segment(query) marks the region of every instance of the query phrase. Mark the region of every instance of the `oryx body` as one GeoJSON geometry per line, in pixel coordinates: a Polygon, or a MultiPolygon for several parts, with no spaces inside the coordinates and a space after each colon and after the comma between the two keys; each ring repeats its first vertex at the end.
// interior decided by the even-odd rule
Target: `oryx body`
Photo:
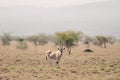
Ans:
{"type": "Polygon", "coordinates": [[[51,67],[52,65],[51,64],[51,60],[55,60],[57,66],[58,64],[59,66],[59,62],[63,54],[63,50],[66,48],[60,48],[59,50],[59,47],[57,51],[54,51],[48,50],[44,53],[46,53],[46,59],[51,67]]]}

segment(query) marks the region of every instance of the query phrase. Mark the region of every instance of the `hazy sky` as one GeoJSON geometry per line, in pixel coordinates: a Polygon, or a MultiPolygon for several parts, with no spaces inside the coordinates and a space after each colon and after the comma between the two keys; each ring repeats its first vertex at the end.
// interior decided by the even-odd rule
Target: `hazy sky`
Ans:
{"type": "Polygon", "coordinates": [[[120,1],[119,3],[120,0],[0,0],[0,35],[2,31],[3,32],[9,32],[15,34],[22,35],[26,35],[40,33],[42,32],[47,33],[53,33],[58,31],[71,30],[79,30],[89,35],[94,35],[101,34],[119,36],[120,38],[120,1]],[[79,5],[77,6],[71,6],[73,5],[79,5]],[[44,8],[44,7],[48,7],[49,8],[44,8]],[[5,6],[7,7],[2,7],[5,6]],[[14,7],[9,7],[12,6],[14,7]]]}
{"type": "Polygon", "coordinates": [[[100,1],[109,1],[107,0],[0,0],[0,6],[10,6],[23,5],[29,5],[36,6],[49,7],[63,6],[70,5],[76,5],[90,3],[100,1]]]}

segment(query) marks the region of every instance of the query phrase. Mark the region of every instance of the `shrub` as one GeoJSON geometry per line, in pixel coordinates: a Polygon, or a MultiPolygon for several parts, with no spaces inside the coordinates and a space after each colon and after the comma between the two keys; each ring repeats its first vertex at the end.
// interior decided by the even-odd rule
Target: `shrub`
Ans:
{"type": "Polygon", "coordinates": [[[10,45],[10,41],[12,41],[11,35],[8,33],[3,33],[2,37],[1,35],[1,40],[4,46],[5,45],[10,45]]]}
{"type": "Polygon", "coordinates": [[[16,48],[24,50],[28,48],[27,43],[25,40],[25,38],[21,37],[15,37],[15,39],[19,44],[19,46],[18,44],[16,48]]]}
{"type": "Polygon", "coordinates": [[[48,38],[46,34],[42,33],[39,33],[41,34],[30,36],[28,37],[27,40],[32,42],[36,45],[34,46],[39,45],[43,45],[47,43],[48,43],[48,38]]]}

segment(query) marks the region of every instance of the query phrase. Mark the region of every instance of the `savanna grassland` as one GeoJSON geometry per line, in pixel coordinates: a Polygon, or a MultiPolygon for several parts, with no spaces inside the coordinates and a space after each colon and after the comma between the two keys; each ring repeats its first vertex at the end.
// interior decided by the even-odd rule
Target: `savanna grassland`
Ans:
{"type": "Polygon", "coordinates": [[[16,46],[19,44],[16,42],[12,42],[11,45],[7,46],[2,46],[4,45],[0,44],[0,80],[120,80],[120,43],[116,43],[112,45],[108,44],[106,49],[98,46],[91,45],[90,49],[91,49],[95,52],[87,53],[82,51],[87,48],[86,47],[86,46],[82,44],[79,44],[79,46],[76,46],[72,48],[72,51],[71,55],[68,55],[67,51],[65,50],[60,62],[60,68],[50,67],[52,68],[49,67],[45,58],[45,51],[49,49],[53,50],[57,50],[58,47],[51,43],[45,45],[35,46],[31,43],[28,43],[28,49],[23,50],[21,49],[16,48],[16,46]]]}

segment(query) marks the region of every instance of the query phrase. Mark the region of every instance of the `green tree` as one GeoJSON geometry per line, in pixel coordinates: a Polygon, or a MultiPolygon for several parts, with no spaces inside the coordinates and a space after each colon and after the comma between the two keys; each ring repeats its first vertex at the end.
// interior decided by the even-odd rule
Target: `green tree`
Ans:
{"type": "Polygon", "coordinates": [[[80,32],[70,31],[65,31],[63,32],[58,32],[56,33],[57,37],[56,38],[61,48],[62,46],[62,49],[64,45],[66,47],[69,54],[71,54],[71,49],[74,44],[75,41],[75,43],[79,41],[80,32]]]}

